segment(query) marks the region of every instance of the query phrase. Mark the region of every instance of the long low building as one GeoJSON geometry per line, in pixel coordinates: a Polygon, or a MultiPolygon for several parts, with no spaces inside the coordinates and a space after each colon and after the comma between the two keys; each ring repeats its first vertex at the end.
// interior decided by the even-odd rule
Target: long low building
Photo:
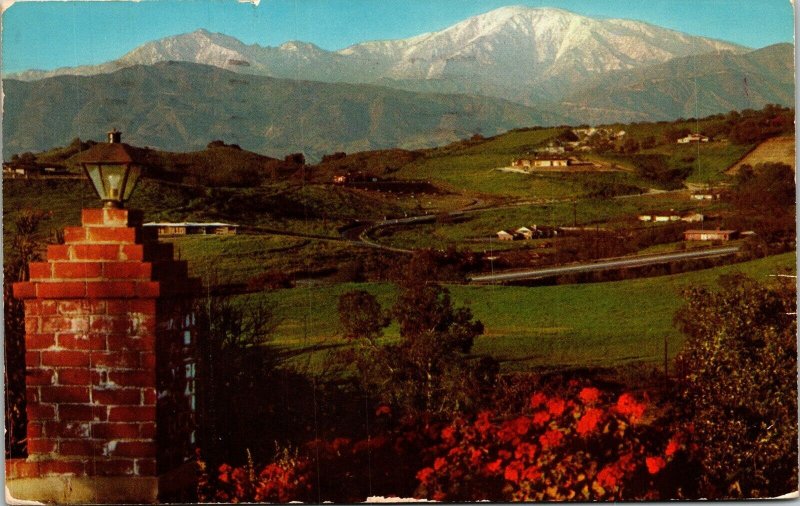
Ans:
{"type": "Polygon", "coordinates": [[[180,222],[176,223],[162,222],[150,222],[142,225],[147,229],[155,229],[158,236],[198,235],[233,235],[237,233],[237,229],[240,225],[215,222],[208,223],[194,222],[180,222]]]}
{"type": "Polygon", "coordinates": [[[686,230],[684,233],[684,240],[689,241],[727,241],[738,238],[739,234],[738,230],[686,230]]]}

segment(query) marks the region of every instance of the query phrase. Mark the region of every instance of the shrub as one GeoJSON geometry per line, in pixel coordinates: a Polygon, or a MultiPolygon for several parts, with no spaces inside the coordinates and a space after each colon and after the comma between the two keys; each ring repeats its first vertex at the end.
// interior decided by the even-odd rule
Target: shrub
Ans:
{"type": "Polygon", "coordinates": [[[797,489],[797,399],[796,298],[793,282],[766,286],[739,274],[720,278],[721,291],[714,291],[704,288],[693,288],[686,293],[687,303],[676,318],[689,338],[677,361],[681,377],[680,395],[685,412],[683,416],[692,429],[693,439],[698,443],[694,456],[702,469],[700,481],[702,495],[712,498],[777,496],[797,489]]]}
{"type": "Polygon", "coordinates": [[[484,411],[472,419],[455,421],[441,431],[439,445],[434,448],[429,458],[430,465],[419,470],[417,477],[419,481],[418,496],[447,501],[472,500],[519,501],[655,499],[676,496],[662,473],[683,447],[682,436],[675,436],[667,444],[665,438],[651,437],[643,423],[649,406],[628,393],[621,394],[612,404],[607,402],[604,394],[596,388],[586,387],[578,391],[574,389],[566,396],[551,396],[538,392],[531,396],[528,408],[522,415],[497,421],[492,412],[484,411]]]}

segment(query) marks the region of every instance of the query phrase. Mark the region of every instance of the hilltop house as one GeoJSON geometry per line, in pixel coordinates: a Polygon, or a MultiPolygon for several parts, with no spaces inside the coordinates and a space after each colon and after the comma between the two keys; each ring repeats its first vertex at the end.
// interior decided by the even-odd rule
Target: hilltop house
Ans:
{"type": "Polygon", "coordinates": [[[685,137],[677,139],[677,144],[687,144],[693,142],[709,142],[709,137],[701,135],[702,134],[692,133],[685,137]]]}

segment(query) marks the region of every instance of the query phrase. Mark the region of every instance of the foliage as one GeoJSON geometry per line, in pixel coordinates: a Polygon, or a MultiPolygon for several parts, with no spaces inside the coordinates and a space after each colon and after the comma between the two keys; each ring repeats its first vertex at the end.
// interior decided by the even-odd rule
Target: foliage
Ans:
{"type": "Polygon", "coordinates": [[[382,335],[382,329],[389,325],[390,321],[389,315],[383,312],[380,305],[375,296],[363,290],[344,293],[339,299],[338,306],[339,319],[344,337],[350,339],[364,339],[373,342],[382,335]]]}
{"type": "Polygon", "coordinates": [[[657,183],[667,188],[679,188],[683,186],[683,181],[688,177],[691,172],[691,167],[675,168],[671,168],[667,162],[666,155],[637,155],[632,158],[637,174],[641,177],[657,183]]]}
{"type": "Polygon", "coordinates": [[[528,408],[518,416],[499,421],[491,411],[484,411],[470,419],[458,419],[441,431],[439,445],[433,448],[429,460],[433,463],[416,473],[419,481],[418,496],[447,501],[481,500],[502,501],[578,501],[674,498],[676,492],[663,471],[675,459],[681,446],[681,436],[675,436],[667,446],[664,437],[642,423],[649,405],[629,393],[621,394],[614,403],[607,402],[603,393],[596,388],[586,387],[579,390],[575,381],[564,395],[538,392],[531,396],[528,408]]]}
{"type": "Polygon", "coordinates": [[[39,232],[40,224],[50,216],[44,212],[27,210],[22,212],[15,220],[9,253],[4,262],[4,348],[5,420],[5,457],[19,457],[24,453],[26,445],[26,427],[27,421],[25,408],[26,404],[25,379],[25,330],[24,307],[22,301],[15,299],[12,294],[13,282],[29,280],[29,262],[40,260],[40,250],[43,240],[39,232]]]}
{"type": "Polygon", "coordinates": [[[680,392],[685,411],[685,419],[693,429],[693,438],[698,444],[696,456],[702,468],[701,484],[703,496],[719,498],[776,496],[797,489],[797,399],[796,298],[793,281],[765,286],[741,274],[720,277],[721,291],[712,291],[706,288],[693,288],[686,292],[687,305],[676,315],[688,341],[677,360],[678,371],[682,371],[680,392]]]}

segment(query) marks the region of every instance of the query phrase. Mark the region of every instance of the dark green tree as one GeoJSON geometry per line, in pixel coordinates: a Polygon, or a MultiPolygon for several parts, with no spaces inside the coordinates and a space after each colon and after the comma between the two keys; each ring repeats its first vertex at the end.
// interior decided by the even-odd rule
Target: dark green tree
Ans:
{"type": "Polygon", "coordinates": [[[680,376],[680,400],[697,450],[695,456],[702,470],[699,486],[701,496],[710,498],[769,497],[780,495],[798,489],[797,405],[796,295],[793,276],[767,286],[739,274],[720,277],[721,289],[693,288],[686,293],[687,304],[676,316],[688,340],[676,362],[680,376]]]}

